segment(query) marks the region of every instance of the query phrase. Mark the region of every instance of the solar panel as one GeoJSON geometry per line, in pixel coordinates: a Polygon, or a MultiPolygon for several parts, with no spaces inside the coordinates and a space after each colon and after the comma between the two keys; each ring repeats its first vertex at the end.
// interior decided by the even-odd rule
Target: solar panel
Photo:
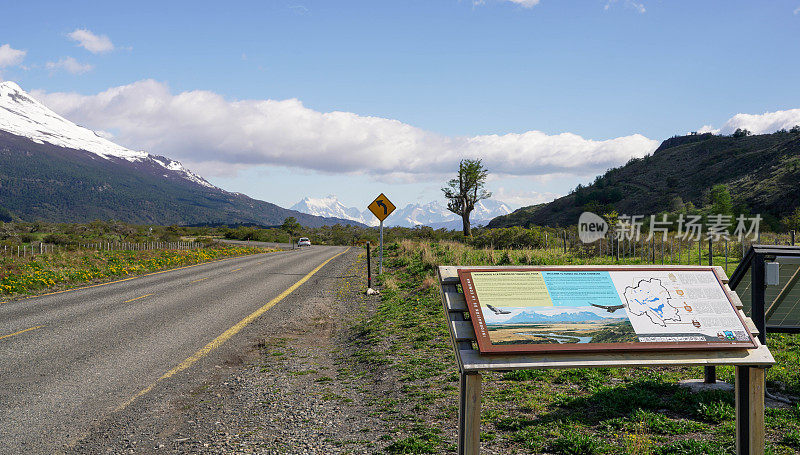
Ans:
{"type": "MultiPolygon", "coordinates": [[[[778,286],[766,286],[765,294],[766,325],[773,327],[800,327],[800,257],[794,256],[777,256],[775,262],[780,263],[780,280],[778,286]]],[[[751,274],[748,270],[743,276],[735,290],[743,303],[745,314],[752,318],[751,285],[751,274]]]]}

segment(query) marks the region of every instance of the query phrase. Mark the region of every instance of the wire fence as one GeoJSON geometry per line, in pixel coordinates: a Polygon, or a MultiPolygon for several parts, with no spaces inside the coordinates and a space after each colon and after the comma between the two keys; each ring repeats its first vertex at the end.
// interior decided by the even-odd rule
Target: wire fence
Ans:
{"type": "Polygon", "coordinates": [[[795,245],[795,232],[785,233],[763,233],[754,239],[711,238],[699,239],[688,239],[672,234],[654,236],[648,239],[645,235],[638,238],[616,238],[608,236],[591,243],[583,243],[575,233],[564,230],[557,238],[550,237],[546,238],[544,248],[554,253],[570,254],[581,257],[608,257],[610,261],[637,261],[643,264],[674,264],[723,266],[728,273],[729,268],[738,264],[749,249],[754,244],[785,245],[795,245]]]}
{"type": "Polygon", "coordinates": [[[60,245],[58,244],[49,244],[42,242],[25,245],[3,245],[0,249],[0,253],[6,256],[26,257],[64,251],[134,251],[157,250],[192,250],[201,249],[205,246],[203,243],[191,241],[179,241],[177,242],[107,242],[85,243],[60,245]]]}

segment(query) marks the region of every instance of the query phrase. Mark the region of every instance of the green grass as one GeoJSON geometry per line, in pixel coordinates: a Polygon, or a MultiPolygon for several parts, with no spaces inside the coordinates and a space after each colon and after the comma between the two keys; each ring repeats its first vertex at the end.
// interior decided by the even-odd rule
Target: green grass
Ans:
{"type": "MultiPolygon", "coordinates": [[[[671,368],[618,368],[492,372],[484,375],[481,421],[482,446],[501,453],[607,454],[734,454],[734,398],[731,392],[708,392],[694,393],[677,385],[678,380],[703,377],[701,367],[675,367],[671,368]]],[[[363,370],[393,372],[398,382],[398,397],[375,399],[371,404],[383,419],[402,430],[384,449],[386,453],[442,453],[452,449],[457,422],[458,374],[434,276],[437,264],[479,265],[504,263],[534,265],[603,263],[603,258],[579,257],[538,250],[495,251],[474,249],[455,243],[430,244],[404,241],[386,246],[387,272],[379,278],[383,287],[380,303],[357,323],[351,335],[357,347],[355,360],[363,370]],[[451,437],[424,429],[451,430],[451,437]]],[[[767,371],[768,387],[800,396],[800,335],[770,335],[768,342],[779,364],[767,371]]],[[[767,453],[793,453],[800,449],[800,406],[766,410],[767,453]]],[[[733,368],[718,368],[719,379],[733,382],[733,368]]]]}

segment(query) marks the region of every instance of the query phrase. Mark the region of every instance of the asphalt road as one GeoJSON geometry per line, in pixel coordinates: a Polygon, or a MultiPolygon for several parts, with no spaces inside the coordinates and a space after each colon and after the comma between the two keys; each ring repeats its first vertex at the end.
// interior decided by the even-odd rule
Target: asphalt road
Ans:
{"type": "MultiPolygon", "coordinates": [[[[225,260],[68,292],[0,304],[0,453],[54,453],[80,439],[99,421],[138,399],[145,399],[149,392],[170,379],[162,376],[181,364],[192,373],[192,364],[185,362],[228,330],[291,287],[325,261],[346,250],[342,247],[313,246],[297,251],[285,251],[225,260]]],[[[260,318],[271,317],[268,309],[260,318]]]]}
{"type": "MultiPolygon", "coordinates": [[[[229,244],[259,247],[269,248],[288,249],[293,249],[293,245],[289,243],[264,242],[254,241],[245,241],[229,239],[219,239],[220,242],[229,244]]],[[[296,245],[294,248],[297,249],[296,245]]]]}

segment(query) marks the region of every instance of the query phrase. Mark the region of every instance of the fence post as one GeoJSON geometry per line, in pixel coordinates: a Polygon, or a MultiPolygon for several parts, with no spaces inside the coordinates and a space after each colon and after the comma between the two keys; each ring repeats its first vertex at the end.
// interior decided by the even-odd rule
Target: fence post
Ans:
{"type": "Polygon", "coordinates": [[[726,275],[728,272],[728,264],[729,260],[728,258],[729,254],[729,250],[728,239],[726,239],[725,242],[725,267],[726,275]]]}
{"type": "Polygon", "coordinates": [[[702,243],[701,239],[698,239],[698,265],[702,265],[702,243]]]}
{"type": "Polygon", "coordinates": [[[709,251],[709,255],[708,262],[709,266],[713,266],[713,242],[711,237],[709,237],[708,241],[709,251]]]}
{"type": "MultiPolygon", "coordinates": [[[[655,238],[653,235],[651,239],[651,264],[655,264],[655,238]]],[[[652,231],[651,234],[652,235],[652,231]]]]}

